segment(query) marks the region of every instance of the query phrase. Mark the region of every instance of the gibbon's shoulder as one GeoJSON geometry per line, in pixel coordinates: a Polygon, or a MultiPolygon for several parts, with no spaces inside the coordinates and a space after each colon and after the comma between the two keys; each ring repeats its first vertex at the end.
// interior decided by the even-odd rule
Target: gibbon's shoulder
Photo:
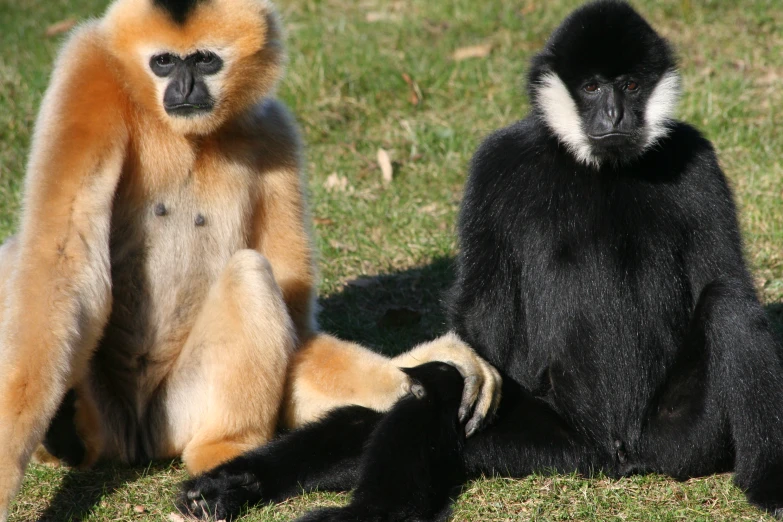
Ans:
{"type": "Polygon", "coordinates": [[[551,166],[553,161],[557,160],[553,150],[558,144],[542,129],[542,125],[532,115],[506,127],[495,131],[486,137],[472,158],[470,172],[465,191],[466,198],[471,199],[475,197],[492,201],[505,200],[537,178],[551,166]]]}
{"type": "Polygon", "coordinates": [[[58,77],[64,74],[73,77],[79,77],[83,82],[92,81],[99,81],[103,79],[111,79],[116,81],[116,72],[113,65],[115,61],[108,49],[104,31],[99,20],[90,20],[80,24],[72,30],[70,34],[62,45],[55,60],[52,81],[56,81],[58,77]],[[86,72],[90,76],[83,76],[86,72]]]}
{"type": "MultiPolygon", "coordinates": [[[[275,166],[288,170],[297,171],[301,170],[303,145],[296,120],[291,112],[282,101],[273,97],[266,97],[254,104],[237,120],[242,141],[249,145],[258,159],[267,166],[263,170],[270,168],[278,170],[275,166]]],[[[226,137],[231,142],[237,137],[234,133],[229,133],[226,137]]]]}

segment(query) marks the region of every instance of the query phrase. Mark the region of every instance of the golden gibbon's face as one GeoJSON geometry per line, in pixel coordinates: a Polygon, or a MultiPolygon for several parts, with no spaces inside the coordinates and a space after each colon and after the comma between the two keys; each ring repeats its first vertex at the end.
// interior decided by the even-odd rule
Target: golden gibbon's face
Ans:
{"type": "Polygon", "coordinates": [[[168,12],[148,0],[120,0],[111,7],[106,19],[106,32],[110,40],[110,47],[121,63],[130,94],[138,104],[155,113],[177,133],[201,135],[213,132],[223,123],[270,93],[280,76],[283,55],[276,15],[271,5],[264,0],[201,0],[181,23],[173,19],[168,12]]]}

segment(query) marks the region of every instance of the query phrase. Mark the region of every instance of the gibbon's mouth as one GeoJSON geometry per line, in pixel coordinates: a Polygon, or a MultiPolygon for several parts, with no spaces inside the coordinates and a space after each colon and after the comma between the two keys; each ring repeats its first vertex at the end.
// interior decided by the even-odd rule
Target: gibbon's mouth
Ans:
{"type": "Polygon", "coordinates": [[[213,104],[197,104],[181,103],[183,104],[169,105],[164,105],[166,113],[173,116],[181,116],[186,117],[198,115],[210,112],[213,108],[213,104]]]}
{"type": "Polygon", "coordinates": [[[631,137],[632,135],[631,133],[621,132],[609,132],[611,133],[599,134],[590,134],[589,137],[591,139],[600,141],[606,139],[626,139],[631,137]]]}

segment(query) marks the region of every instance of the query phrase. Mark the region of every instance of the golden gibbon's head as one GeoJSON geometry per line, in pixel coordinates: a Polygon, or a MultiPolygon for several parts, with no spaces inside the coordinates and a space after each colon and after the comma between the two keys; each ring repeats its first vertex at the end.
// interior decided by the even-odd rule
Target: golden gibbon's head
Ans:
{"type": "Polygon", "coordinates": [[[273,6],[268,0],[116,0],[110,7],[103,21],[103,27],[111,51],[121,64],[121,75],[134,101],[145,109],[153,111],[177,133],[202,135],[215,131],[220,125],[269,94],[280,77],[284,55],[278,19],[273,6]]]}

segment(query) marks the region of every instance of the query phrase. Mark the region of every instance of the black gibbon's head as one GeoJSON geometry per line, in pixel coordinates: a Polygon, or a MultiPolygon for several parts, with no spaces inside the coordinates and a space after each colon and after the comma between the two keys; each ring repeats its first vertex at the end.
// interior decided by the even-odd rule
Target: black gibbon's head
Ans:
{"type": "Polygon", "coordinates": [[[213,131],[225,121],[270,93],[279,79],[284,58],[279,26],[274,8],[268,0],[115,0],[104,19],[104,29],[113,53],[121,63],[126,86],[134,100],[141,106],[156,113],[177,132],[184,134],[205,134],[213,131]]]}
{"type": "Polygon", "coordinates": [[[624,163],[638,157],[668,133],[679,94],[679,78],[672,50],[667,42],[655,32],[647,22],[626,3],[612,0],[599,0],[577,9],[556,29],[541,52],[532,60],[528,87],[534,112],[579,162],[597,167],[606,164],[624,163]]]}
{"type": "Polygon", "coordinates": [[[460,402],[464,385],[462,376],[454,366],[440,362],[431,362],[410,368],[401,368],[412,380],[411,392],[416,398],[421,399],[428,397],[438,402],[453,402],[456,406],[460,402]]]}

